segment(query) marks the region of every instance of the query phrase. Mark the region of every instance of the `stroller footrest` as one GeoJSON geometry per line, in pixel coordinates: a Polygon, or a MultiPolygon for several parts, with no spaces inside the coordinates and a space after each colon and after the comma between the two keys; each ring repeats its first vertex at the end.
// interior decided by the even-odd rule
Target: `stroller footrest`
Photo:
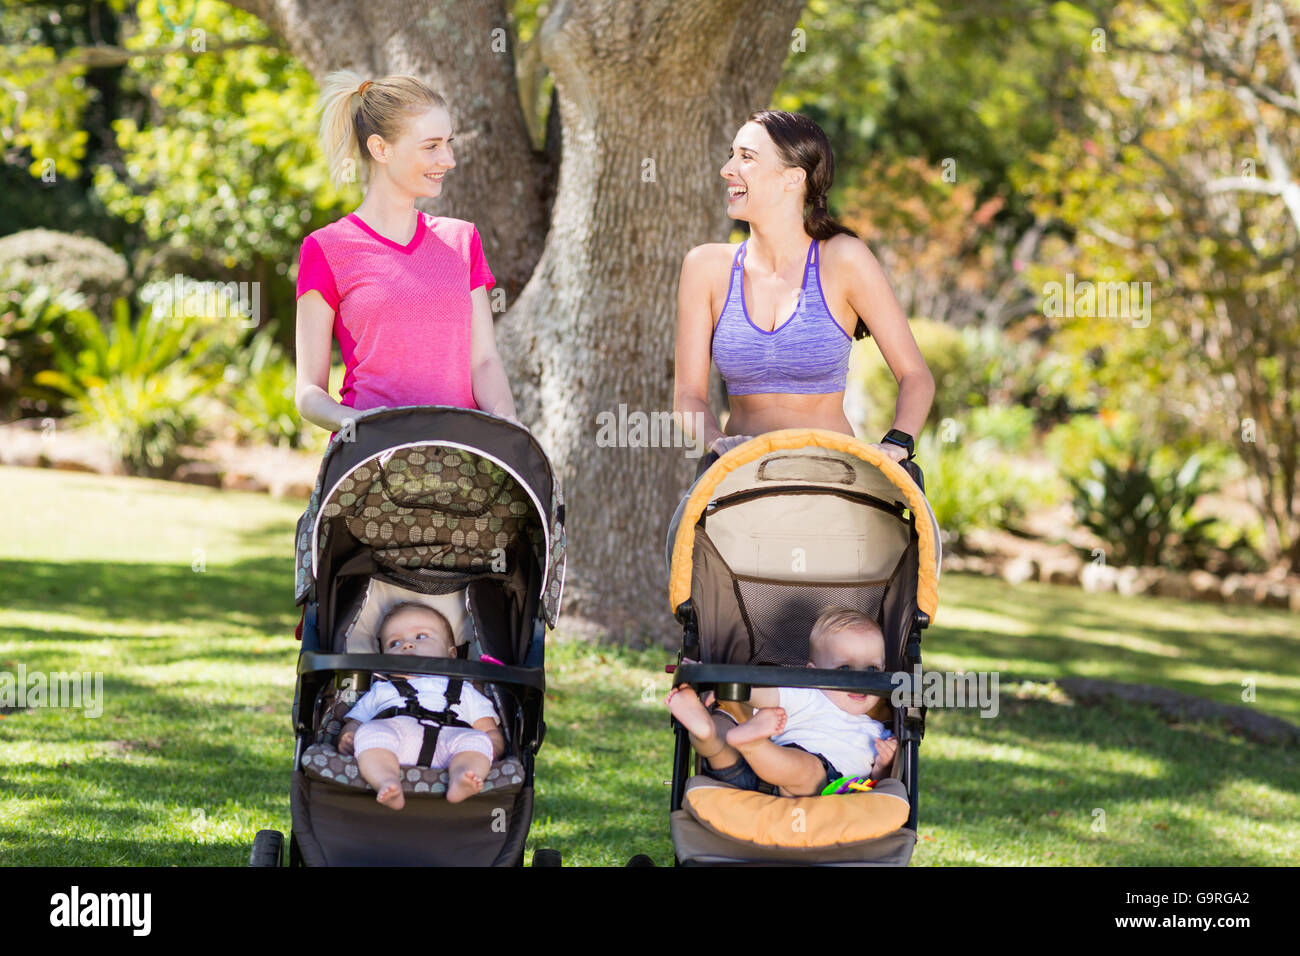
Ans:
{"type": "Polygon", "coordinates": [[[683,808],[705,829],[754,851],[770,848],[797,849],[813,851],[867,844],[904,826],[908,818],[910,805],[905,787],[897,779],[885,778],[872,792],[830,796],[787,797],[742,790],[704,776],[697,776],[688,781],[683,808]]]}
{"type": "MultiPolygon", "coordinates": [[[[302,769],[305,775],[311,778],[373,793],[373,788],[362,778],[355,757],[342,755],[334,747],[327,744],[315,743],[303,750],[302,769]]],[[[445,768],[402,766],[402,790],[407,794],[435,796],[446,795],[449,774],[445,768]]],[[[493,763],[485,781],[482,792],[514,788],[524,783],[525,775],[521,763],[513,757],[507,757],[493,763]]]]}

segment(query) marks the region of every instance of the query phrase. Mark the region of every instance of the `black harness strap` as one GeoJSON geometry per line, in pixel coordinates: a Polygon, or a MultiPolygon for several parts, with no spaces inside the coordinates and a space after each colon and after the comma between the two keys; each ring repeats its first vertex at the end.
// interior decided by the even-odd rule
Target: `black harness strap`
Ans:
{"type": "Polygon", "coordinates": [[[440,711],[431,711],[419,704],[418,693],[404,677],[379,677],[390,683],[403,699],[402,706],[391,706],[380,712],[372,719],[384,719],[396,716],[409,716],[417,719],[424,728],[424,738],[417,761],[418,765],[427,767],[431,765],[441,727],[449,725],[468,728],[472,726],[452,711],[452,707],[460,702],[463,680],[458,678],[449,678],[445,696],[445,708],[440,711]]]}

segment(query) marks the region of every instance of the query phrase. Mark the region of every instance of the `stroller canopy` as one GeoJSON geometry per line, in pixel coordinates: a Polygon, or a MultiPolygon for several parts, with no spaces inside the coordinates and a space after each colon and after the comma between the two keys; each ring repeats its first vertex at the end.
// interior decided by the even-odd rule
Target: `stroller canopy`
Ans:
{"type": "MultiPolygon", "coordinates": [[[[915,593],[916,606],[934,620],[940,560],[940,530],[928,501],[908,472],[887,454],[856,438],[828,430],[790,429],[763,434],[725,453],[702,477],[692,491],[673,535],[669,590],[674,612],[695,593],[697,610],[706,616],[732,618],[735,614],[700,607],[701,601],[736,603],[746,631],[801,632],[805,652],[807,631],[820,608],[832,602],[877,609],[889,581],[915,593]],[[914,527],[917,561],[905,564],[913,542],[910,529],[914,527]],[[703,551],[695,531],[702,515],[705,520],[703,551]],[[897,580],[911,566],[916,568],[913,581],[897,580]]],[[[796,648],[773,649],[773,662],[787,656],[797,661],[796,648]]]]}
{"type": "Polygon", "coordinates": [[[541,605],[546,622],[553,627],[559,615],[565,561],[564,508],[560,485],[542,448],[526,429],[476,410],[438,406],[408,406],[358,414],[354,436],[340,431],[328,445],[310,501],[297,529],[296,601],[303,605],[313,593],[321,563],[336,528],[342,526],[358,542],[371,548],[378,563],[416,573],[502,571],[502,564],[524,538],[542,572],[541,605]]]}

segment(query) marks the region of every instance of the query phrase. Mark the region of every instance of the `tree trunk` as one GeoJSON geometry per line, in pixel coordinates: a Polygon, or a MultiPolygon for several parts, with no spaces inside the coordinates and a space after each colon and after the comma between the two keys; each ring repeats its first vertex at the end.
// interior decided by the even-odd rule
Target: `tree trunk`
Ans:
{"type": "Polygon", "coordinates": [[[532,276],[497,328],[498,342],[521,413],[548,450],[564,484],[568,506],[569,568],[565,594],[564,629],[625,639],[670,639],[678,633],[669,613],[663,557],[667,524],[697,464],[682,448],[598,446],[601,413],[671,413],[677,282],[683,256],[696,243],[727,240],[729,225],[720,170],[732,137],[752,110],[764,108],[778,80],[804,0],[559,0],[540,29],[541,56],[555,79],[563,146],[553,209],[547,210],[553,163],[532,149],[518,98],[512,55],[491,52],[492,31],[507,24],[502,1],[416,4],[376,0],[359,7],[343,0],[237,0],[235,4],[264,18],[317,77],[346,66],[377,76],[405,72],[427,79],[448,98],[464,139],[455,177],[436,212],[475,221],[483,236],[488,259],[498,277],[532,276]]]}
{"type": "Polygon", "coordinates": [[[803,0],[766,3],[731,0],[645,4],[588,0],[582,3],[560,2],[541,29],[542,55],[556,82],[563,129],[563,160],[547,245],[532,279],[498,330],[522,410],[563,474],[569,507],[570,572],[565,603],[568,625],[624,638],[669,639],[676,629],[668,605],[663,554],[667,524],[694,471],[696,461],[672,447],[599,447],[599,415],[619,416],[619,405],[645,413],[672,412],[676,296],[682,258],[695,243],[726,240],[729,228],[720,170],[732,138],[750,111],[765,106],[777,80],[803,0]]]}

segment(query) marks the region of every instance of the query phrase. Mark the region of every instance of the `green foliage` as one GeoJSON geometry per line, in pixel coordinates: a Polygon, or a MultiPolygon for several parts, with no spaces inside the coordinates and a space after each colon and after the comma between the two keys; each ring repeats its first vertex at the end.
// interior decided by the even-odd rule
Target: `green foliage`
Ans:
{"type": "Polygon", "coordinates": [[[1053,428],[1044,439],[1044,447],[1060,474],[1066,477],[1082,478],[1090,475],[1093,462],[1104,458],[1117,456],[1137,438],[1140,424],[1135,415],[1106,411],[1098,415],[1080,414],[1053,428]]]}
{"type": "Polygon", "coordinates": [[[294,366],[274,339],[274,328],[268,327],[257,333],[241,354],[238,364],[230,367],[227,373],[226,401],[235,414],[237,432],[241,438],[267,442],[284,447],[302,447],[305,442],[307,429],[314,427],[302,420],[295,403],[296,373],[294,366]]]}
{"type": "MultiPolygon", "coordinates": [[[[259,282],[267,315],[292,312],[295,300],[291,271],[302,235],[337,218],[361,197],[355,187],[345,196],[331,186],[317,145],[316,82],[259,18],[216,0],[188,0],[183,4],[106,0],[87,13],[81,5],[39,4],[0,11],[4,36],[22,38],[22,46],[4,46],[0,79],[14,95],[0,98],[0,127],[12,131],[11,152],[31,161],[31,174],[40,177],[48,159],[57,161],[57,182],[47,176],[37,194],[47,208],[41,222],[75,222],[124,249],[141,281],[178,274],[259,282]],[[122,48],[139,54],[122,65],[113,51],[122,48]]],[[[0,208],[21,224],[40,214],[21,189],[0,197],[0,208]]]]}
{"type": "Polygon", "coordinates": [[[1256,444],[1249,457],[1275,558],[1296,566],[1300,551],[1300,521],[1293,503],[1300,488],[1300,434],[1294,424],[1300,416],[1300,297],[1294,264],[1297,235],[1293,212],[1283,197],[1294,174],[1267,159],[1268,143],[1296,143],[1296,113],[1266,105],[1293,93],[1294,30],[1260,30],[1255,5],[1245,1],[1117,5],[1083,68],[1069,70],[1087,117],[1061,124],[1049,148],[1028,151],[1009,183],[1043,219],[1058,222],[1068,237],[1045,243],[1031,272],[1040,284],[1065,280],[1143,282],[1150,310],[1139,323],[1130,315],[1053,315],[1053,347],[1068,355],[1097,354],[1095,381],[1113,404],[1142,409],[1150,435],[1165,443],[1186,435],[1219,442],[1250,428],[1256,444]],[[1171,53],[1141,53],[1134,45],[1171,53]]]}
{"type": "MultiPolygon", "coordinates": [[[[189,36],[203,40],[197,51],[193,39],[178,45],[177,52],[135,60],[123,83],[151,99],[151,109],[144,118],[120,117],[113,124],[123,163],[96,167],[93,187],[108,211],[140,229],[151,258],[141,269],[143,278],[164,279],[179,272],[198,277],[258,281],[264,288],[264,307],[272,316],[294,310],[290,270],[304,234],[337,218],[361,199],[357,186],[340,191],[332,185],[317,143],[316,82],[304,66],[281,47],[260,19],[215,0],[197,0],[189,36]],[[242,42],[253,45],[208,51],[206,47],[242,42]]],[[[153,4],[138,5],[138,31],[123,41],[129,49],[146,49],[168,41],[172,30],[153,4]]]]}
{"type": "Polygon", "coordinates": [[[1021,520],[1029,508],[1046,502],[1048,490],[1015,462],[1001,457],[996,439],[987,437],[964,441],[944,441],[933,431],[926,431],[917,440],[916,459],[925,476],[926,494],[946,541],[959,548],[971,530],[1013,526],[1021,520]]]}
{"type": "MultiPolygon", "coordinates": [[[[910,321],[911,331],[935,381],[935,394],[928,422],[933,425],[950,418],[961,418],[968,410],[995,405],[1023,405],[1057,414],[1060,407],[1071,400],[1063,394],[1072,375],[1049,358],[1040,357],[1040,348],[1031,340],[1016,341],[997,329],[985,326],[959,329],[923,318],[910,321]]],[[[870,412],[865,425],[870,433],[887,429],[892,418],[897,398],[897,382],[878,348],[869,343],[860,344],[852,378],[870,412]]]]}
{"type": "Polygon", "coordinates": [[[48,285],[34,283],[29,279],[19,280],[5,276],[0,293],[0,408],[5,416],[21,417],[20,409],[25,406],[42,412],[47,402],[57,398],[57,393],[36,384],[33,379],[37,372],[51,368],[55,360],[55,341],[61,338],[66,339],[78,324],[70,319],[73,313],[85,313],[80,321],[93,321],[93,317],[84,309],[85,297],[75,291],[65,290],[57,292],[48,285]]]}
{"type": "Polygon", "coordinates": [[[22,46],[5,44],[0,70],[14,93],[0,98],[0,127],[12,132],[11,141],[18,148],[27,150],[31,160],[28,169],[32,176],[47,182],[59,177],[73,178],[81,174],[80,160],[84,157],[88,134],[79,124],[88,99],[84,71],[61,69],[56,66],[58,58],[54,50],[47,46],[22,46]]]}
{"type": "Polygon", "coordinates": [[[1165,467],[1154,460],[1145,441],[1135,440],[1121,459],[1095,459],[1089,464],[1090,478],[1067,477],[1074,492],[1074,506],[1077,519],[1107,545],[1112,562],[1125,565],[1195,567],[1211,542],[1208,531],[1213,517],[1196,518],[1191,514],[1200,496],[1214,490],[1205,478],[1206,459],[1196,452],[1175,468],[1165,467]]]}
{"type": "MultiPolygon", "coordinates": [[[[960,180],[987,183],[986,196],[999,192],[1010,165],[1019,164],[1027,149],[1044,148],[1054,134],[1056,113],[1073,99],[1062,65],[1081,60],[1089,24],[1070,3],[1041,5],[1030,0],[990,0],[975,16],[962,4],[930,0],[808,0],[789,48],[781,81],[773,97],[773,107],[809,114],[824,127],[832,141],[840,182],[853,181],[855,170],[879,153],[953,160],[960,180]]],[[[1013,212],[1023,212],[1019,198],[1010,193],[1013,212]]]]}
{"type": "Polygon", "coordinates": [[[971,409],[968,416],[968,431],[979,438],[990,438],[1002,450],[1008,452],[1019,452],[1024,450],[1034,433],[1035,415],[1033,410],[1021,405],[1002,405],[998,404],[971,409]]]}
{"type": "Polygon", "coordinates": [[[106,330],[90,313],[74,312],[67,316],[83,346],[76,353],[56,343],[57,371],[47,370],[37,374],[36,381],[64,393],[75,423],[92,426],[107,438],[113,453],[132,474],[166,476],[181,462],[180,447],[195,440],[199,430],[198,399],[218,381],[211,358],[213,342],[203,337],[204,325],[176,321],[163,309],[150,310],[133,329],[126,300],[117,300],[111,325],[106,330]]]}
{"type": "Polygon", "coordinates": [[[85,296],[85,307],[97,314],[108,315],[113,299],[130,294],[131,285],[125,259],[101,241],[89,237],[46,229],[28,229],[0,238],[0,281],[7,287],[45,285],[56,295],[67,291],[85,296]]]}

